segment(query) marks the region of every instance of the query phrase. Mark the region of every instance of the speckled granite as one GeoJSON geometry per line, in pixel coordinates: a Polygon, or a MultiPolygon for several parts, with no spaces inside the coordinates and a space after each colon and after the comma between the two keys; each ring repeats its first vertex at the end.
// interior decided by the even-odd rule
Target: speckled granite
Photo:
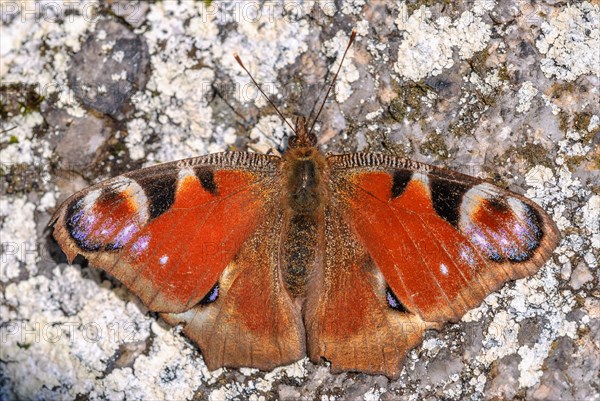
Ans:
{"type": "Polygon", "coordinates": [[[0,133],[1,190],[0,221],[2,249],[0,273],[0,399],[255,400],[463,400],[467,399],[600,400],[600,301],[599,297],[600,207],[600,6],[598,1],[574,3],[482,0],[466,2],[393,2],[357,0],[288,2],[201,2],[164,0],[156,5],[118,0],[102,2],[16,1],[0,2],[0,133]],[[397,154],[479,176],[533,198],[550,212],[564,236],[552,259],[533,277],[507,285],[457,323],[427,334],[424,343],[409,353],[400,380],[361,374],[332,375],[326,366],[316,366],[304,360],[268,373],[250,369],[207,371],[198,350],[185,338],[148,311],[118,283],[80,259],[69,267],[44,228],[58,202],[89,183],[142,166],[229,149],[277,151],[288,132],[233,59],[232,53],[237,52],[287,115],[310,113],[330,67],[336,67],[352,27],[359,35],[345,62],[340,77],[320,120],[320,141],[327,152],[366,150],[397,154]]]}

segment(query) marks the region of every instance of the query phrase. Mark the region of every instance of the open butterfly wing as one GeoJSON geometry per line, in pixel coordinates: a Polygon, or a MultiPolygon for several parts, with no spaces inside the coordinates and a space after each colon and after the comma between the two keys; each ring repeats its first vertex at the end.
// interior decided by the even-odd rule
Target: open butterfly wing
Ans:
{"type": "Polygon", "coordinates": [[[216,297],[199,304],[188,311],[178,314],[163,314],[163,319],[172,324],[184,323],[184,333],[201,347],[205,362],[211,370],[224,366],[231,367],[251,367],[267,370],[296,361],[305,355],[305,337],[299,303],[293,301],[285,287],[281,277],[280,242],[281,234],[284,222],[283,213],[280,209],[268,215],[254,232],[245,242],[231,263],[226,267],[219,281],[216,297]]]}
{"type": "Polygon", "coordinates": [[[523,277],[537,271],[555,248],[559,238],[558,230],[546,213],[532,201],[474,178],[410,161],[377,154],[349,154],[329,157],[333,183],[338,199],[333,201],[343,210],[348,223],[382,274],[393,293],[406,309],[428,322],[457,321],[470,309],[480,304],[487,295],[509,280],[523,277]]]}
{"type": "Polygon", "coordinates": [[[53,218],[54,236],[71,261],[78,253],[85,256],[91,264],[106,271],[121,281],[152,311],[177,313],[186,311],[208,295],[226,266],[230,263],[245,241],[257,228],[266,211],[271,208],[278,186],[272,185],[278,170],[279,158],[262,155],[232,152],[212,155],[163,164],[140,170],[102,182],[76,194],[66,201],[53,218]]]}
{"type": "Polygon", "coordinates": [[[322,358],[330,362],[332,372],[359,371],[374,374],[383,374],[395,378],[400,374],[400,363],[406,352],[420,342],[424,331],[439,326],[425,322],[418,316],[400,308],[394,309],[388,305],[389,292],[384,277],[345,220],[341,210],[334,205],[325,212],[324,253],[322,257],[322,268],[318,269],[311,278],[307,293],[307,301],[304,315],[306,328],[308,355],[313,362],[318,363],[322,358]]]}

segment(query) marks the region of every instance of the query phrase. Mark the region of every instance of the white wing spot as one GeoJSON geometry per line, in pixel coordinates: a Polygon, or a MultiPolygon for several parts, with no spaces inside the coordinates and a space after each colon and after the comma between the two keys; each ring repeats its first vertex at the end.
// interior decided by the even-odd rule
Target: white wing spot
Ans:
{"type": "Polygon", "coordinates": [[[447,276],[448,274],[448,268],[445,264],[441,263],[443,264],[440,264],[440,271],[443,275],[447,276]]]}
{"type": "Polygon", "coordinates": [[[159,260],[159,262],[161,265],[165,265],[167,262],[169,258],[167,255],[163,255],[159,260]]]}

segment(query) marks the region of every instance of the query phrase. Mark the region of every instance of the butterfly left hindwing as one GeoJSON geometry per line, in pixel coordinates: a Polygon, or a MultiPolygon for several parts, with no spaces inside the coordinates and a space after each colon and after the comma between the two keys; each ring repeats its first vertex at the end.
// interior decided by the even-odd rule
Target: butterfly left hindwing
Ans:
{"type": "Polygon", "coordinates": [[[398,302],[394,303],[395,297],[389,288],[384,276],[352,230],[341,209],[334,204],[325,213],[325,246],[322,265],[308,287],[306,308],[304,314],[306,323],[308,354],[311,360],[317,363],[323,358],[331,363],[332,372],[358,371],[374,374],[383,374],[393,378],[398,378],[405,353],[419,343],[425,330],[442,327],[438,324],[425,322],[416,314],[411,313],[398,302]]]}
{"type": "Polygon", "coordinates": [[[239,251],[220,276],[218,283],[218,297],[210,303],[201,303],[182,313],[161,315],[171,325],[184,324],[183,332],[201,348],[205,362],[211,370],[224,366],[231,367],[240,367],[249,366],[267,370],[296,361],[305,355],[305,335],[300,306],[288,292],[281,277],[280,240],[284,222],[283,210],[275,210],[263,218],[256,230],[244,243],[239,251]]]}

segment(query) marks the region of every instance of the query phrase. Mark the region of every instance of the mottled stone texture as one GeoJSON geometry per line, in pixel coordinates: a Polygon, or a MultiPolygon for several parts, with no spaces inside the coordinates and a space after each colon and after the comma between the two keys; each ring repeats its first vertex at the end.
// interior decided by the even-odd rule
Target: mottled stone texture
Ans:
{"type": "Polygon", "coordinates": [[[400,2],[354,0],[209,2],[166,0],[152,4],[118,1],[99,3],[2,1],[0,33],[0,191],[0,236],[2,244],[0,275],[0,400],[34,399],[387,400],[600,400],[600,315],[598,259],[600,248],[600,105],[600,5],[595,1],[573,3],[528,1],[400,2]],[[535,199],[554,217],[564,238],[551,259],[535,276],[505,286],[457,323],[427,334],[424,343],[409,353],[400,379],[391,383],[386,377],[350,373],[333,376],[326,367],[304,361],[268,373],[247,369],[208,372],[196,347],[146,309],[115,281],[78,259],[71,268],[44,229],[57,203],[87,184],[144,165],[228,149],[265,151],[282,149],[288,131],[231,56],[236,51],[285,115],[310,114],[337,64],[353,27],[359,33],[316,127],[325,152],[366,150],[401,155],[482,177],[535,199]]]}
{"type": "Polygon", "coordinates": [[[77,101],[87,108],[110,116],[121,121],[129,115],[127,105],[135,92],[143,90],[148,79],[147,72],[149,62],[147,45],[140,36],[133,33],[129,27],[112,19],[102,19],[97,24],[94,31],[87,37],[80,50],[71,56],[71,67],[68,72],[69,86],[73,91],[77,101]]]}

